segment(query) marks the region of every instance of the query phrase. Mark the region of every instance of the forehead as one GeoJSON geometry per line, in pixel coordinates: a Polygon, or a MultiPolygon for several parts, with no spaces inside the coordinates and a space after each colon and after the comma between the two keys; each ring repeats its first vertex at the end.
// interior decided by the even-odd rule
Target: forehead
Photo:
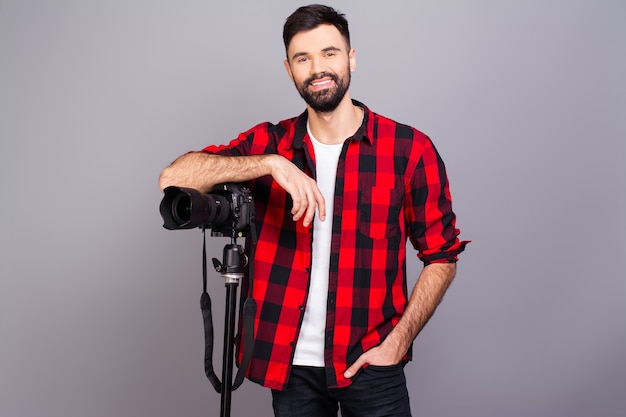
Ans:
{"type": "Polygon", "coordinates": [[[330,24],[323,24],[311,30],[297,33],[292,39],[287,50],[289,56],[294,56],[292,54],[304,52],[310,53],[319,51],[330,46],[342,49],[347,47],[345,40],[337,28],[330,24]]]}

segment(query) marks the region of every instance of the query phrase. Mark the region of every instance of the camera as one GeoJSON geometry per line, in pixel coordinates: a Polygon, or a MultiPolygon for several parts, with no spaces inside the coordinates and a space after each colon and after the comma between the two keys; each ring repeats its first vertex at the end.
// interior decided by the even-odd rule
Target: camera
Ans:
{"type": "Polygon", "coordinates": [[[223,183],[215,186],[210,193],[202,193],[195,189],[170,186],[164,189],[164,196],[160,205],[160,212],[164,222],[163,227],[169,230],[184,229],[189,229],[198,227],[211,229],[212,236],[244,236],[254,218],[254,205],[249,189],[241,184],[231,183],[223,183]]]}

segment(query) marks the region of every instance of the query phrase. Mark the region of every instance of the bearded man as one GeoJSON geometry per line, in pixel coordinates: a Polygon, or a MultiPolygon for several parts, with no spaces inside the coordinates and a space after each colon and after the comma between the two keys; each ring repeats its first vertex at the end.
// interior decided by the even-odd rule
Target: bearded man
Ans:
{"type": "Polygon", "coordinates": [[[252,127],[226,145],[214,146],[182,155],[161,173],[160,187],[177,186],[208,192],[217,184],[228,182],[246,182],[255,203],[255,223],[258,239],[255,255],[252,296],[258,305],[254,328],[255,345],[246,377],[272,390],[275,416],[336,416],[340,407],[343,416],[411,416],[404,366],[411,358],[412,342],[434,312],[456,274],[456,263],[467,242],[459,240],[444,164],[430,139],[420,131],[370,111],[368,107],[350,97],[350,78],[356,67],[355,51],[351,46],[346,16],[327,6],[313,5],[299,8],[285,21],[283,37],[286,52],[285,69],[307,106],[301,115],[273,124],[268,122],[252,127]],[[410,295],[407,289],[406,270],[406,239],[412,242],[424,267],[410,295]]]}

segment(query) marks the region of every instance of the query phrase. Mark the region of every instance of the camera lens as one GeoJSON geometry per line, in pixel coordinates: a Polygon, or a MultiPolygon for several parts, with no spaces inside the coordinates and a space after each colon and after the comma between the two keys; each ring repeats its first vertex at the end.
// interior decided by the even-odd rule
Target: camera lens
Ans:
{"type": "Polygon", "coordinates": [[[164,221],[164,227],[169,230],[180,229],[187,229],[195,227],[206,227],[219,230],[226,230],[233,229],[237,224],[240,208],[236,197],[230,188],[222,189],[218,188],[210,193],[202,193],[195,189],[171,186],[164,189],[164,196],[160,205],[160,211],[164,221]]]}
{"type": "Polygon", "coordinates": [[[191,212],[191,199],[189,195],[184,193],[180,193],[173,199],[172,204],[172,215],[174,219],[177,224],[182,224],[186,223],[190,220],[191,212]]]}

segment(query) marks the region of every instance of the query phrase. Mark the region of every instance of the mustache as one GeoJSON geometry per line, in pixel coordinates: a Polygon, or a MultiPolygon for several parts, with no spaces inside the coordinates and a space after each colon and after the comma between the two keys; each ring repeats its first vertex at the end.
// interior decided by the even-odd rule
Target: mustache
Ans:
{"type": "Polygon", "coordinates": [[[339,79],[339,78],[336,73],[328,72],[323,72],[321,73],[315,74],[305,80],[304,85],[309,85],[316,80],[321,79],[327,77],[331,78],[335,83],[338,83],[339,79]]]}

